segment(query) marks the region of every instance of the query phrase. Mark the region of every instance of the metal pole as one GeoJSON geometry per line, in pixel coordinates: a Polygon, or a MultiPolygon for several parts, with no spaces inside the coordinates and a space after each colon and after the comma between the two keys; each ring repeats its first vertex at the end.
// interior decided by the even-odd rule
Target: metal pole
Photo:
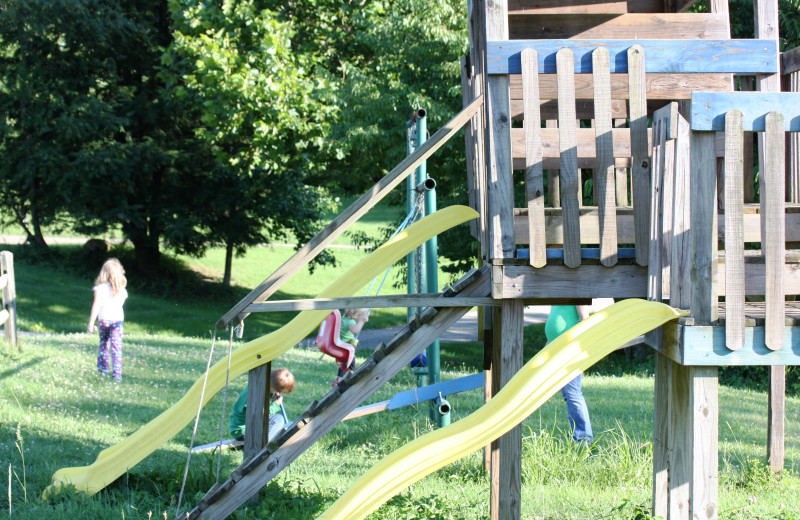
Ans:
{"type": "MultiPolygon", "coordinates": [[[[419,292],[415,286],[416,274],[416,249],[407,254],[407,294],[414,294],[419,292]]],[[[417,182],[417,169],[407,177],[407,207],[406,215],[410,214],[416,203],[417,194],[416,190],[417,182]]],[[[415,151],[417,147],[417,139],[416,134],[417,128],[416,121],[416,117],[414,116],[407,122],[407,153],[409,155],[415,151]]],[[[414,312],[413,308],[409,307],[407,310],[407,319],[410,319],[414,312]]]]}

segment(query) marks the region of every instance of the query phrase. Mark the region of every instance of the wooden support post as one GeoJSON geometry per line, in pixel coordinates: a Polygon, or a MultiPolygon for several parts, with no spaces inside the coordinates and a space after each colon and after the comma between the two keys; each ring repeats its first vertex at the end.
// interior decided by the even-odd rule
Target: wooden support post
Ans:
{"type": "Polygon", "coordinates": [[[670,379],[668,389],[670,406],[668,432],[669,452],[669,509],[668,516],[670,520],[711,519],[718,518],[718,367],[687,367],[670,361],[670,379]]]}
{"type": "Polygon", "coordinates": [[[6,280],[5,284],[2,289],[2,309],[8,312],[8,316],[3,325],[4,329],[5,339],[9,345],[19,347],[17,340],[17,319],[16,304],[15,281],[13,261],[13,254],[7,250],[0,253],[0,271],[6,280]]]}
{"type": "MultiPolygon", "coordinates": [[[[513,190],[513,173],[511,149],[511,127],[509,81],[509,75],[486,75],[485,100],[487,185],[488,189],[489,235],[490,244],[488,250],[489,258],[513,258],[515,253],[515,235],[513,221],[514,195],[513,190]]],[[[508,39],[508,18],[506,2],[487,2],[483,4],[487,41],[508,39]]]]}
{"type": "MultiPolygon", "coordinates": [[[[522,447],[521,428],[519,425],[492,443],[492,458],[490,504],[490,519],[495,520],[519,520],[521,513],[521,453],[522,447]]],[[[492,363],[492,389],[495,394],[521,369],[523,362],[523,340],[524,306],[522,300],[504,300],[501,307],[494,308],[494,353],[492,363]]]]}
{"type": "MultiPolygon", "coordinates": [[[[243,454],[245,459],[251,458],[263,449],[267,445],[269,433],[268,429],[271,362],[248,371],[248,390],[245,427],[244,450],[243,454]]],[[[251,503],[257,503],[257,492],[247,501],[251,503]]]]}
{"type": "MultiPolygon", "coordinates": [[[[483,323],[484,358],[483,362],[484,376],[484,404],[488,403],[493,396],[493,380],[492,371],[494,352],[494,347],[493,319],[494,315],[493,308],[482,307],[484,316],[483,323]]],[[[492,451],[492,443],[484,447],[484,468],[487,473],[491,471],[492,451]]]]}

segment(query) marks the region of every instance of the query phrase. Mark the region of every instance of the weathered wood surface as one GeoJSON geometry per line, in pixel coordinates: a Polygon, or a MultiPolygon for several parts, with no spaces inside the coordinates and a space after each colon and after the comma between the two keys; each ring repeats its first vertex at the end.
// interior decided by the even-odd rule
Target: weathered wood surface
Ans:
{"type": "Polygon", "coordinates": [[[725,158],[724,174],[725,226],[725,289],[728,314],[726,322],[726,346],[732,350],[738,350],[744,346],[744,326],[745,283],[743,213],[743,144],[744,134],[742,126],[742,112],[732,111],[726,114],[725,147],[728,152],[725,158]]]}
{"type": "Polygon", "coordinates": [[[360,197],[266,279],[229,310],[216,324],[220,327],[226,327],[231,321],[244,319],[243,309],[253,303],[260,303],[276,292],[285,282],[306,265],[356,221],[374,206],[421,164],[461,129],[483,105],[483,97],[477,99],[453,118],[444,126],[437,131],[422,145],[402,161],[369,190],[360,197]]]}
{"type": "Polygon", "coordinates": [[[9,251],[2,251],[0,254],[0,268],[5,278],[2,288],[2,294],[3,314],[8,314],[2,321],[4,329],[4,334],[6,342],[10,345],[15,346],[21,350],[21,346],[17,339],[17,315],[15,279],[13,258],[13,254],[9,251]]]}
{"type": "Polygon", "coordinates": [[[558,69],[558,85],[559,113],[558,124],[561,165],[560,176],[561,202],[564,230],[564,263],[569,267],[575,267],[581,264],[580,249],[581,240],[580,235],[579,210],[578,192],[580,183],[577,160],[577,149],[575,103],[573,84],[572,53],[570,49],[563,49],[557,53],[558,69]]]}
{"type": "Polygon", "coordinates": [[[613,147],[609,55],[605,49],[598,49],[593,52],[593,63],[595,111],[594,126],[597,155],[597,160],[594,172],[594,184],[598,208],[601,257],[601,263],[606,266],[614,266],[617,262],[617,242],[615,190],[616,174],[614,163],[613,147]]]}
{"type": "Polygon", "coordinates": [[[698,324],[709,324],[717,320],[717,305],[718,299],[716,271],[717,246],[716,187],[716,159],[713,152],[714,134],[709,132],[692,132],[691,141],[691,171],[690,180],[692,201],[691,202],[691,230],[693,234],[692,283],[691,311],[698,324]]]}
{"type": "Polygon", "coordinates": [[[728,18],[715,14],[706,14],[641,13],[611,15],[605,14],[565,14],[561,13],[533,17],[524,15],[509,15],[509,38],[514,39],[558,39],[573,38],[577,39],[604,38],[629,38],[631,34],[631,27],[635,27],[637,35],[644,39],[681,39],[692,40],[719,39],[728,37],[728,18]]]}
{"type": "Polygon", "coordinates": [[[704,93],[694,92],[692,96],[692,130],[707,131],[724,131],[724,115],[731,110],[740,110],[743,115],[743,131],[765,132],[766,115],[770,112],[778,112],[784,114],[783,130],[796,132],[800,130],[800,94],[792,92],[724,92],[704,93]]]}
{"type": "Polygon", "coordinates": [[[692,262],[691,217],[691,206],[692,202],[691,185],[690,151],[691,131],[688,123],[682,116],[676,115],[677,131],[675,145],[674,189],[673,206],[673,216],[670,263],[670,304],[683,309],[691,309],[691,273],[693,266],[692,262]]]}
{"type": "MultiPolygon", "coordinates": [[[[499,493],[493,494],[490,503],[490,517],[501,519],[520,518],[521,504],[521,479],[522,425],[517,425],[491,444],[492,448],[492,465],[491,478],[492,488],[497,488],[499,493]]],[[[494,323],[498,325],[494,327],[492,371],[492,389],[494,395],[501,390],[523,365],[523,338],[524,306],[521,300],[504,300],[502,307],[494,308],[494,323]]]]}
{"type": "Polygon", "coordinates": [[[364,308],[423,307],[492,306],[498,304],[490,298],[471,298],[457,297],[441,299],[438,293],[419,293],[410,295],[406,294],[375,296],[282,300],[275,300],[251,305],[245,308],[247,313],[294,311],[327,309],[364,308]]]}
{"type": "Polygon", "coordinates": [[[535,49],[524,49],[522,60],[522,76],[524,88],[524,122],[526,166],[525,173],[526,196],[528,213],[528,232],[530,252],[530,264],[535,267],[540,267],[546,264],[544,210],[545,205],[544,192],[544,173],[542,159],[541,117],[539,107],[539,77],[535,65],[537,61],[535,49]]]}
{"type": "Polygon", "coordinates": [[[560,0],[508,0],[508,15],[525,15],[558,14],[568,13],[573,14],[588,14],[592,13],[603,14],[648,13],[662,13],[664,5],[661,0],[603,0],[586,3],[566,4],[560,0]]]}
{"type": "Polygon", "coordinates": [[[762,246],[766,263],[766,308],[767,312],[766,333],[766,343],[769,348],[777,350],[783,347],[783,327],[785,299],[784,292],[785,235],[784,228],[785,183],[784,176],[785,157],[784,118],[780,113],[771,112],[766,116],[765,149],[765,169],[761,179],[761,204],[764,235],[762,246]]]}
{"type": "MultiPolygon", "coordinates": [[[[642,47],[647,55],[646,73],[766,73],[776,71],[778,66],[777,45],[774,41],[745,39],[739,40],[694,40],[676,39],[654,40],[639,39],[507,40],[494,41],[490,38],[487,42],[487,74],[520,74],[519,53],[525,48],[535,48],[539,55],[539,72],[543,74],[556,73],[554,56],[561,48],[570,48],[574,54],[574,73],[591,73],[590,55],[596,47],[606,47],[610,53],[611,73],[628,73],[626,58],[628,49],[636,44],[642,47]]],[[[627,27],[627,33],[620,38],[630,37],[631,28],[627,27]]]]}
{"type": "Polygon", "coordinates": [[[781,75],[788,75],[793,73],[800,72],[800,47],[797,47],[788,51],[781,53],[781,75]]]}
{"type": "Polygon", "coordinates": [[[639,265],[647,265],[648,259],[648,247],[650,227],[650,212],[649,203],[651,195],[650,178],[650,155],[647,130],[648,126],[647,118],[644,64],[646,57],[642,46],[634,45],[628,49],[627,55],[630,98],[629,102],[632,158],[631,163],[632,195],[633,200],[636,260],[639,265]]]}
{"type": "Polygon", "coordinates": [[[665,160],[664,157],[667,139],[667,131],[665,118],[657,114],[660,117],[653,117],[653,138],[654,144],[652,148],[651,159],[652,168],[651,173],[650,223],[648,261],[648,280],[647,299],[653,301],[662,301],[663,296],[662,279],[662,263],[667,261],[662,255],[663,228],[662,226],[663,206],[665,202],[663,198],[665,160]]]}
{"type": "MultiPolygon", "coordinates": [[[[589,207],[580,207],[581,239],[583,244],[599,244],[600,240],[599,230],[599,213],[597,208],[589,207]]],[[[563,243],[563,224],[560,208],[545,208],[545,232],[547,245],[559,245],[563,243]]],[[[631,207],[623,208],[616,208],[618,244],[629,244],[634,242],[633,216],[631,207]]],[[[745,207],[743,222],[743,234],[745,242],[761,242],[760,212],[751,205],[745,207]]],[[[528,228],[527,209],[518,207],[515,211],[515,227],[518,244],[528,244],[528,228]]],[[[795,242],[800,241],[800,213],[785,213],[785,229],[787,242],[795,242]]],[[[688,146],[684,146],[682,152],[676,151],[675,156],[678,160],[687,159],[681,163],[688,164],[688,146]]],[[[719,239],[724,241],[726,230],[724,220],[719,220],[719,239]]],[[[676,203],[681,204],[684,199],[676,198],[676,203]]]]}

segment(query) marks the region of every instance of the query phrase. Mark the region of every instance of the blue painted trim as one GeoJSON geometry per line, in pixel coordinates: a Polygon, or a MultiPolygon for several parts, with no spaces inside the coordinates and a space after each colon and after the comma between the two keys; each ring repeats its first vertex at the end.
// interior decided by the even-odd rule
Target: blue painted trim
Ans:
{"type": "Polygon", "coordinates": [[[487,42],[487,66],[489,74],[521,74],[521,51],[526,48],[532,48],[538,51],[539,73],[556,73],[556,53],[563,48],[569,48],[574,52],[575,73],[592,73],[592,52],[599,47],[608,48],[611,73],[627,73],[627,50],[634,45],[644,47],[647,73],[779,73],[778,42],[771,40],[740,39],[736,40],[563,40],[515,40],[487,42]]]}
{"type": "MultiPolygon", "coordinates": [[[[581,259],[600,259],[600,248],[581,248],[581,259]]],[[[563,248],[546,248],[546,259],[563,259],[564,255],[563,248]]],[[[631,258],[635,258],[635,248],[620,248],[618,250],[617,257],[625,259],[631,258]]],[[[530,253],[529,249],[522,248],[517,250],[517,259],[526,259],[530,258],[530,253]]]]}
{"type": "Polygon", "coordinates": [[[765,117],[768,112],[775,111],[783,114],[785,131],[800,131],[800,93],[786,92],[777,93],[757,92],[692,92],[691,125],[692,130],[705,131],[725,131],[725,113],[731,110],[740,110],[743,115],[743,131],[765,131],[765,117]]]}
{"type": "Polygon", "coordinates": [[[687,365],[710,366],[743,366],[766,365],[800,365],[800,327],[785,327],[785,340],[783,350],[773,351],[764,346],[765,330],[763,326],[745,328],[745,344],[743,348],[737,351],[731,351],[725,345],[725,329],[721,327],[676,325],[683,329],[683,364],[687,365]]]}
{"type": "Polygon", "coordinates": [[[484,375],[483,372],[463,377],[456,379],[401,392],[392,397],[387,408],[391,410],[429,400],[439,397],[440,392],[443,397],[465,391],[483,387],[484,383],[484,375]]]}

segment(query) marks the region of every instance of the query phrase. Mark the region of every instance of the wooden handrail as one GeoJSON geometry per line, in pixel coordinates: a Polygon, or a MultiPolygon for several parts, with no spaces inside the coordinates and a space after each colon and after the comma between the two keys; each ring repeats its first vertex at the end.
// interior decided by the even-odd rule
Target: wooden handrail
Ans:
{"type": "Polygon", "coordinates": [[[435,133],[421,146],[403,160],[391,171],[352,204],[252,291],[229,310],[217,323],[218,327],[223,328],[233,321],[239,322],[249,314],[245,310],[248,305],[265,301],[296,273],[305,266],[349,227],[381,200],[423,162],[459,131],[474,115],[483,104],[483,96],[480,96],[435,133]]]}

